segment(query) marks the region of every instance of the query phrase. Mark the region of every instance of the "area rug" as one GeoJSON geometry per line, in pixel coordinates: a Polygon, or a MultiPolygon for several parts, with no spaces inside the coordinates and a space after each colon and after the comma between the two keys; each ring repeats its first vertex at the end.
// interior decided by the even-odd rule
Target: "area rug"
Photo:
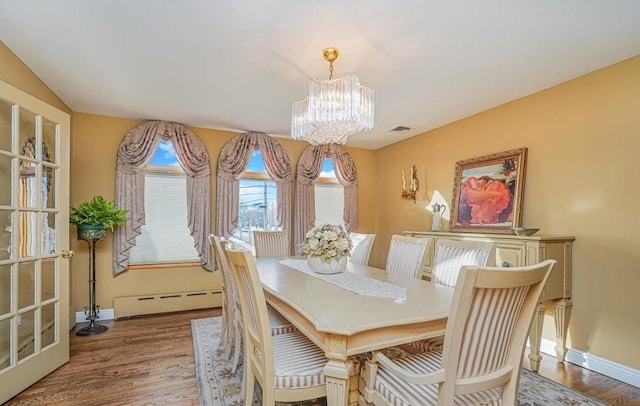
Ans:
{"type": "MultiPolygon", "coordinates": [[[[244,396],[241,389],[242,383],[242,364],[235,373],[231,372],[231,361],[223,361],[223,352],[219,349],[221,317],[196,319],[191,320],[197,381],[200,401],[200,406],[233,406],[244,405],[244,396]]],[[[526,369],[522,369],[518,400],[519,406],[606,406],[606,404],[589,396],[563,386],[526,369]]],[[[261,394],[260,389],[257,384],[252,405],[261,406],[261,394]]],[[[325,404],[324,399],[310,402],[304,402],[304,406],[317,406],[325,404]]],[[[289,403],[279,403],[278,406],[289,406],[289,403]]]]}

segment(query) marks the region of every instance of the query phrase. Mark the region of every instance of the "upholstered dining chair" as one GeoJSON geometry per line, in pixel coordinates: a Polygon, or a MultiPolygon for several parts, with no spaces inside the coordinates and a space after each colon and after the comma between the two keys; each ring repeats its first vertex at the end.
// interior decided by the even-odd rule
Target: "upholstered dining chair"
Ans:
{"type": "Polygon", "coordinates": [[[223,250],[226,242],[221,240],[213,234],[209,234],[208,239],[215,257],[215,261],[217,268],[221,273],[221,310],[222,310],[221,321],[220,345],[224,347],[224,359],[226,362],[230,358],[233,345],[235,309],[235,302],[232,276],[229,272],[228,266],[223,266],[223,260],[222,255],[225,255],[223,250]]]}
{"type": "Polygon", "coordinates": [[[374,352],[371,360],[367,361],[363,373],[365,387],[363,392],[365,400],[376,405],[438,405],[442,406],[475,404],[490,405],[516,405],[522,359],[529,328],[543,289],[555,260],[549,260],[527,267],[508,268],[465,266],[460,270],[447,323],[443,349],[390,359],[380,352],[374,352]]]}
{"type": "MultiPolygon", "coordinates": [[[[238,289],[232,273],[230,262],[226,252],[227,242],[214,235],[210,235],[209,240],[213,246],[219,268],[221,271],[221,276],[223,291],[223,315],[222,326],[226,329],[226,333],[221,333],[221,344],[224,344],[224,359],[228,360],[233,352],[232,372],[236,371],[239,361],[241,350],[241,341],[243,329],[243,321],[241,311],[240,299],[238,293],[238,289]]],[[[296,331],[296,328],[278,312],[270,306],[267,307],[270,330],[272,335],[277,335],[289,333],[296,331]]]]}
{"type": "Polygon", "coordinates": [[[269,318],[263,289],[254,258],[250,252],[246,251],[227,249],[228,256],[239,293],[244,323],[244,351],[246,399],[244,405],[252,405],[254,382],[258,382],[262,389],[263,405],[274,405],[275,401],[292,402],[318,398],[326,395],[326,384],[323,370],[328,361],[324,356],[324,352],[299,331],[275,336],[270,335],[269,318]]]}
{"type": "Polygon", "coordinates": [[[359,264],[368,265],[370,255],[373,243],[375,239],[376,234],[366,234],[351,232],[349,235],[352,241],[353,246],[350,255],[350,261],[359,264]]]}
{"type": "Polygon", "coordinates": [[[281,258],[290,255],[289,239],[287,231],[253,231],[254,244],[256,257],[266,257],[281,258]]]}
{"type": "Polygon", "coordinates": [[[432,265],[432,270],[431,281],[434,283],[451,287],[455,286],[460,268],[464,265],[493,266],[495,263],[495,244],[491,242],[444,239],[441,238],[436,240],[432,265]]]}
{"type": "MultiPolygon", "coordinates": [[[[455,240],[449,239],[437,239],[435,246],[432,267],[431,281],[437,284],[454,287],[461,267],[465,265],[488,266],[493,266],[495,263],[495,244],[491,242],[455,240]]],[[[422,351],[426,351],[438,349],[442,349],[444,338],[442,335],[425,340],[423,340],[412,343],[412,346],[422,351]]]]}
{"type": "Polygon", "coordinates": [[[432,240],[427,238],[418,238],[399,235],[392,235],[389,250],[387,257],[386,269],[387,271],[421,278],[425,262],[428,244],[432,240]]]}

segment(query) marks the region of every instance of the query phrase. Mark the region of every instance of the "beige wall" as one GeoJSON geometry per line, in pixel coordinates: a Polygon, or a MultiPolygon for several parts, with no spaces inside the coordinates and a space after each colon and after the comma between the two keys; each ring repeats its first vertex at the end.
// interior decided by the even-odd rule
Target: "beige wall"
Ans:
{"type": "Polygon", "coordinates": [[[576,237],[573,247],[573,309],[569,332],[571,347],[636,369],[640,369],[640,352],[636,351],[640,336],[640,271],[640,235],[636,232],[640,221],[637,211],[640,192],[636,179],[640,173],[640,57],[637,57],[382,149],[378,151],[376,229],[377,237],[372,259],[374,265],[384,266],[390,235],[407,230],[429,230],[431,215],[424,209],[436,190],[451,202],[455,161],[520,147],[529,148],[523,212],[523,225],[541,228],[540,234],[571,235],[576,237]],[[412,163],[417,166],[421,187],[417,204],[400,199],[401,169],[407,172],[412,163]]]}
{"type": "Polygon", "coordinates": [[[18,58],[13,53],[1,40],[0,43],[0,80],[5,82],[71,115],[72,110],[45,84],[18,58]]]}

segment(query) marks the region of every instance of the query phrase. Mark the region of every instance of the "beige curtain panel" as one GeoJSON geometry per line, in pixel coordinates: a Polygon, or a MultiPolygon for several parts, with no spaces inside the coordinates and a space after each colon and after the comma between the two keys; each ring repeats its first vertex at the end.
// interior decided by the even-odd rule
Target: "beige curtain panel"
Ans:
{"type": "Polygon", "coordinates": [[[293,177],[289,157],[282,145],[265,133],[253,132],[246,132],[231,139],[224,145],[219,155],[217,168],[216,233],[219,237],[230,238],[234,229],[238,227],[239,189],[239,180],[246,169],[253,151],[259,150],[263,157],[267,173],[276,184],[277,202],[278,207],[277,216],[278,224],[281,229],[287,232],[291,242],[291,202],[293,177]]]}
{"type": "Polygon", "coordinates": [[[296,178],[294,243],[297,248],[303,243],[305,234],[315,225],[315,205],[314,182],[319,177],[324,159],[332,158],[335,172],[339,182],[344,188],[344,220],[347,231],[354,231],[357,224],[357,173],[355,165],[349,154],[337,144],[326,144],[322,145],[312,146],[305,149],[298,162],[296,178]]]}
{"type": "Polygon", "coordinates": [[[120,144],[117,157],[116,190],[115,202],[118,207],[128,210],[126,226],[115,229],[113,243],[113,270],[114,276],[127,270],[129,261],[129,251],[135,244],[135,239],[141,232],[141,227],[145,224],[144,211],[144,191],[145,187],[144,168],[153,155],[160,141],[168,141],[172,143],[183,169],[187,175],[188,226],[203,267],[211,272],[213,268],[210,256],[210,246],[207,239],[210,232],[210,180],[211,174],[209,158],[206,148],[197,135],[179,123],[160,121],[149,121],[138,126],[129,131],[120,144]]]}

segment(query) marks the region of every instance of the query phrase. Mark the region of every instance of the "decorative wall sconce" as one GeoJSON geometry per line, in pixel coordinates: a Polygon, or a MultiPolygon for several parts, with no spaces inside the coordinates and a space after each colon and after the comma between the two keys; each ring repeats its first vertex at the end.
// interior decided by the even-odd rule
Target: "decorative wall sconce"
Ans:
{"type": "Polygon", "coordinates": [[[409,189],[407,190],[404,170],[402,170],[402,191],[401,198],[408,200],[413,200],[414,204],[416,203],[416,192],[418,191],[419,185],[417,174],[417,170],[414,164],[411,169],[409,189]]]}

